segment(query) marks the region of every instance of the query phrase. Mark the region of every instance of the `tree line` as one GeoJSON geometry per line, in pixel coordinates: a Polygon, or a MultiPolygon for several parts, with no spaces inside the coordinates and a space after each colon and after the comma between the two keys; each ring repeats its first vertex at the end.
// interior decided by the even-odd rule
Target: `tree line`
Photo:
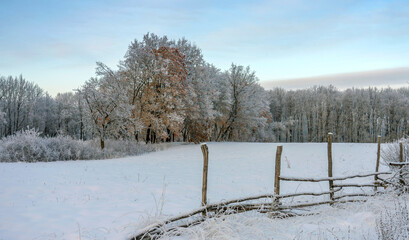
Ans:
{"type": "Polygon", "coordinates": [[[173,40],[153,34],[146,34],[141,41],[135,40],[129,46],[123,60],[119,62],[115,70],[98,61],[95,76],[86,81],[82,87],[74,92],[58,94],[55,98],[50,96],[34,83],[26,81],[22,76],[14,77],[0,77],[0,137],[8,136],[25,128],[35,128],[45,136],[67,135],[77,139],[99,139],[101,148],[104,148],[106,139],[132,139],[149,143],[176,141],[197,142],[205,141],[318,142],[325,141],[328,132],[334,132],[334,141],[345,142],[374,142],[378,134],[391,141],[408,134],[409,128],[409,88],[389,89],[350,89],[340,91],[331,86],[325,87],[321,86],[302,90],[290,91],[279,88],[267,91],[260,86],[256,74],[248,67],[232,64],[229,70],[223,71],[204,60],[200,48],[185,39],[173,40]]]}

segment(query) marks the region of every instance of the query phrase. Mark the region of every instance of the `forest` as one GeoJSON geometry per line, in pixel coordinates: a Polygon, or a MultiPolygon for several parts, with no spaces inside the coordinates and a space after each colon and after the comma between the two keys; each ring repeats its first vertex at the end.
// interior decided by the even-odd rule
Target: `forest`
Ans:
{"type": "Polygon", "coordinates": [[[74,92],[60,93],[53,98],[36,84],[27,80],[22,76],[0,76],[0,138],[7,137],[25,129],[34,129],[44,137],[67,136],[81,140],[97,139],[103,150],[107,139],[124,139],[139,142],[152,143],[180,141],[187,142],[220,141],[278,142],[325,142],[328,131],[334,133],[334,140],[338,142],[375,142],[378,135],[382,136],[384,141],[392,141],[406,136],[409,132],[409,88],[375,88],[339,90],[332,86],[320,86],[299,90],[287,90],[280,88],[266,90],[260,86],[255,72],[249,67],[234,64],[227,70],[222,70],[204,60],[201,50],[194,44],[185,39],[173,40],[148,33],[140,40],[134,40],[129,46],[123,58],[114,69],[100,62],[96,63],[96,74],[74,92]]]}

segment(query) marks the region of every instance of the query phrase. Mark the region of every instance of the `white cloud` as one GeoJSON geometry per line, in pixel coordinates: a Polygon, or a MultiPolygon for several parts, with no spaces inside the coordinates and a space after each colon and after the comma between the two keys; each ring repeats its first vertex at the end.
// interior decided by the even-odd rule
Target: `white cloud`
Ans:
{"type": "Polygon", "coordinates": [[[260,83],[264,88],[269,89],[276,87],[281,87],[285,89],[301,89],[315,86],[325,86],[332,85],[340,89],[352,88],[353,87],[359,88],[366,87],[396,87],[409,86],[409,67],[403,67],[401,68],[387,69],[368,71],[349,73],[345,73],[321,76],[300,78],[291,79],[287,79],[264,81],[260,83]]]}

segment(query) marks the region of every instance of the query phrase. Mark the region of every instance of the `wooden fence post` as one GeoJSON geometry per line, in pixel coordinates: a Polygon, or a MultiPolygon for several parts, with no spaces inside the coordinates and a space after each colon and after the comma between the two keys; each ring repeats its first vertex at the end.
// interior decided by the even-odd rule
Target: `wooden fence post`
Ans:
{"type": "MultiPolygon", "coordinates": [[[[377,153],[376,171],[377,173],[379,170],[380,159],[381,147],[381,136],[378,136],[378,140],[377,153]]],[[[378,175],[375,175],[374,178],[375,183],[378,179],[378,175]]],[[[377,187],[375,185],[374,190],[377,191],[377,187]]]]}
{"type": "MultiPolygon", "coordinates": [[[[400,168],[400,182],[403,186],[403,188],[406,184],[404,180],[403,173],[403,165],[401,165],[400,168]]],[[[401,141],[399,144],[400,147],[399,162],[403,162],[403,144],[401,141]]]]}
{"type": "Polygon", "coordinates": [[[400,154],[399,158],[400,162],[403,162],[403,144],[404,143],[400,142],[400,154]]]}
{"type": "MultiPolygon", "coordinates": [[[[332,133],[328,133],[328,169],[328,177],[331,178],[333,177],[333,169],[332,152],[332,133]]],[[[329,180],[329,191],[334,191],[333,190],[333,180],[329,180]]],[[[334,198],[334,193],[332,192],[330,194],[330,200],[332,201],[336,200],[334,198]]]]}
{"type": "MultiPolygon", "coordinates": [[[[274,193],[275,195],[279,195],[280,193],[280,180],[281,168],[281,164],[282,146],[277,146],[275,162],[275,169],[274,188],[274,193]]],[[[275,203],[278,207],[279,201],[277,197],[274,201],[274,205],[275,203]]]]}
{"type": "MultiPolygon", "coordinates": [[[[206,206],[207,204],[207,185],[208,167],[208,148],[206,144],[202,144],[201,147],[201,148],[203,155],[203,172],[202,191],[202,206],[206,206]]],[[[204,211],[203,213],[204,217],[206,214],[204,211]]]]}

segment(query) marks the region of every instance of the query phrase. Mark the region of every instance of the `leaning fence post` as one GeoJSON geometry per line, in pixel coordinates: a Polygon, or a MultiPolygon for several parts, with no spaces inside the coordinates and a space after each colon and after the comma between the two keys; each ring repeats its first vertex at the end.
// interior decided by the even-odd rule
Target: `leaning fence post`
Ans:
{"type": "MultiPolygon", "coordinates": [[[[333,177],[333,170],[332,153],[332,133],[328,133],[328,169],[328,177],[331,178],[333,177]]],[[[328,183],[329,181],[330,199],[332,201],[334,201],[334,192],[332,192],[333,190],[333,180],[329,180],[328,183]]]]}
{"type": "MultiPolygon", "coordinates": [[[[207,185],[208,167],[208,148],[206,144],[202,144],[201,147],[201,148],[203,155],[203,172],[202,191],[202,206],[206,206],[207,204],[207,185]]],[[[206,213],[204,211],[203,213],[204,217],[206,213]]]]}
{"type": "MultiPolygon", "coordinates": [[[[406,184],[403,177],[403,165],[401,165],[400,168],[400,182],[404,187],[406,184]]],[[[402,162],[403,162],[403,144],[401,141],[399,144],[400,148],[399,161],[402,162]]]]}
{"type": "MultiPolygon", "coordinates": [[[[379,170],[380,159],[381,145],[381,136],[378,136],[377,154],[376,171],[377,173],[379,170]]],[[[376,182],[378,179],[378,175],[375,175],[374,178],[375,184],[376,186],[376,182]]],[[[375,185],[374,190],[377,191],[377,186],[376,187],[375,185]]]]}
{"type": "MultiPolygon", "coordinates": [[[[277,197],[280,193],[280,178],[281,166],[281,162],[282,146],[277,146],[275,162],[275,169],[274,188],[274,193],[277,197]]],[[[279,202],[279,198],[275,198],[274,203],[275,204],[278,206],[279,202]]]]}

